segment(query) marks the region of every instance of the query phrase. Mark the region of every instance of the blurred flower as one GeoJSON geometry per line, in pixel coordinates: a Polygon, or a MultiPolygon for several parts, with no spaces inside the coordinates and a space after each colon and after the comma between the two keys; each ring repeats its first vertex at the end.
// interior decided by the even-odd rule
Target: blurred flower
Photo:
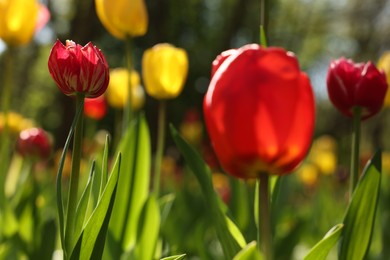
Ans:
{"type": "Polygon", "coordinates": [[[107,110],[107,107],[105,99],[103,95],[100,96],[96,98],[86,98],[84,102],[84,115],[90,118],[95,120],[99,120],[103,118],[106,114],[107,110]]]}
{"type": "MultiPolygon", "coordinates": [[[[109,86],[106,93],[107,102],[113,107],[119,109],[123,109],[126,104],[127,104],[128,100],[129,91],[128,90],[128,76],[129,74],[127,69],[123,68],[117,68],[110,71],[110,79],[109,86]]],[[[143,87],[140,84],[140,77],[137,71],[133,70],[131,74],[131,105],[133,110],[137,110],[141,108],[144,104],[145,100],[145,95],[143,87]]]]}
{"type": "Polygon", "coordinates": [[[207,129],[215,151],[223,168],[229,173],[239,178],[257,178],[261,172],[279,175],[290,173],[303,159],[309,149],[314,128],[315,108],[313,92],[307,75],[300,70],[298,62],[293,53],[275,47],[263,48],[256,44],[251,44],[239,49],[221,64],[217,65],[204,101],[204,113],[207,129]]]}
{"type": "Polygon", "coordinates": [[[319,172],[318,174],[318,169],[315,165],[308,163],[301,166],[298,172],[298,177],[301,182],[306,186],[310,187],[314,187],[317,183],[318,182],[318,178],[319,172]]]}
{"type": "Polygon", "coordinates": [[[77,92],[81,92],[85,94],[85,97],[94,98],[103,94],[107,88],[109,80],[109,69],[105,58],[100,50],[90,42],[83,47],[75,42],[67,40],[65,47],[58,39],[51,50],[48,62],[48,67],[51,75],[58,87],[64,94],[69,96],[76,95],[77,92]]]}
{"type": "Polygon", "coordinates": [[[2,113],[0,111],[0,132],[1,132],[5,124],[6,120],[8,120],[7,125],[9,129],[10,133],[17,134],[18,136],[20,132],[25,129],[31,128],[34,126],[34,122],[30,119],[25,118],[20,114],[12,111],[8,113],[8,117],[7,117],[2,113]]]}
{"type": "MultiPolygon", "coordinates": [[[[389,86],[390,80],[390,51],[387,51],[383,53],[378,62],[377,68],[385,72],[386,77],[386,80],[389,86]]],[[[386,94],[384,104],[386,106],[390,106],[390,91],[387,91],[386,94]]]]}
{"type": "Polygon", "coordinates": [[[128,37],[132,37],[141,36],[145,34],[147,30],[148,24],[148,15],[146,7],[144,0],[95,0],[96,10],[98,16],[100,20],[106,29],[115,37],[122,40],[128,37]]]}
{"type": "Polygon", "coordinates": [[[388,174],[389,176],[390,174],[390,152],[388,151],[383,151],[382,154],[382,168],[383,172],[388,174]]]}
{"type": "Polygon", "coordinates": [[[341,112],[347,116],[352,117],[352,111],[354,107],[362,107],[361,119],[366,119],[378,113],[382,107],[387,89],[386,77],[385,77],[384,73],[378,71],[378,70],[371,62],[355,64],[352,60],[343,58],[331,62],[329,68],[327,78],[327,85],[329,97],[334,106],[341,112]]]}
{"type": "Polygon", "coordinates": [[[173,45],[166,43],[158,44],[151,48],[145,51],[142,60],[142,73],[146,91],[150,96],[156,99],[171,99],[176,97],[181,93],[188,73],[188,59],[186,51],[183,49],[174,47],[173,45]]]}
{"type": "Polygon", "coordinates": [[[2,0],[0,3],[0,38],[9,45],[16,46],[27,44],[31,41],[35,31],[39,30],[46,24],[50,17],[50,14],[45,6],[34,0],[2,0]]]}
{"type": "Polygon", "coordinates": [[[51,142],[49,136],[43,129],[39,128],[32,128],[21,131],[17,143],[17,150],[22,156],[26,157],[44,159],[50,155],[51,151],[51,142]]]}
{"type": "Polygon", "coordinates": [[[213,173],[212,176],[212,182],[215,190],[222,200],[223,201],[227,204],[229,203],[231,196],[231,189],[229,179],[225,174],[219,173],[213,173]]]}
{"type": "Polygon", "coordinates": [[[325,135],[314,140],[311,150],[310,149],[309,159],[314,165],[318,167],[319,171],[323,174],[328,175],[335,173],[337,166],[336,145],[336,141],[331,136],[325,135]]]}
{"type": "Polygon", "coordinates": [[[192,144],[199,144],[202,140],[203,125],[199,117],[199,112],[195,109],[189,109],[185,114],[184,119],[180,126],[180,132],[181,134],[186,140],[187,141],[192,144]]]}

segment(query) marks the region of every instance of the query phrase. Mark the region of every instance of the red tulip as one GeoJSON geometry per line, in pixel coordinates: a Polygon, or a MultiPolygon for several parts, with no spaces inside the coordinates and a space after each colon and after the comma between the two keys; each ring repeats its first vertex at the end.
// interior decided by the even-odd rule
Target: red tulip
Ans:
{"type": "Polygon", "coordinates": [[[275,47],[265,48],[252,44],[238,49],[218,65],[216,61],[212,64],[217,67],[204,100],[204,113],[207,129],[215,151],[222,166],[228,173],[241,178],[258,178],[262,172],[279,175],[290,173],[304,158],[309,148],[314,128],[315,110],[314,98],[310,82],[306,74],[300,71],[299,64],[293,53],[275,47]]]}
{"type": "Polygon", "coordinates": [[[31,128],[21,131],[19,136],[17,144],[17,149],[19,153],[23,156],[28,157],[40,158],[42,159],[46,158],[50,155],[51,151],[51,144],[50,139],[47,133],[43,129],[39,128],[31,128]]]}
{"type": "Polygon", "coordinates": [[[80,45],[72,41],[66,41],[66,46],[64,46],[58,39],[51,50],[48,62],[48,66],[50,73],[60,90],[65,94],[69,96],[76,95],[77,92],[85,93],[85,97],[95,98],[103,94],[107,88],[109,80],[109,69],[105,58],[100,50],[90,42],[83,47],[80,45]]]}
{"type": "Polygon", "coordinates": [[[98,120],[102,119],[106,114],[107,110],[107,105],[104,97],[103,95],[96,98],[86,98],[84,101],[84,115],[88,117],[93,119],[98,120]]]}
{"type": "Polygon", "coordinates": [[[379,112],[383,105],[387,89],[386,77],[384,73],[379,71],[371,62],[355,64],[352,60],[343,58],[331,62],[329,68],[327,76],[327,87],[330,100],[339,111],[352,118],[352,111],[354,107],[362,107],[361,119],[369,118],[379,112]]]}

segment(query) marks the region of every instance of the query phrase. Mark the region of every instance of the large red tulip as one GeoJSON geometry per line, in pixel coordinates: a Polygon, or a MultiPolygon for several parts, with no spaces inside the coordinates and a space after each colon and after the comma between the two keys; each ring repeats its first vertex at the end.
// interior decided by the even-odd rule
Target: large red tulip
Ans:
{"type": "Polygon", "coordinates": [[[109,68],[105,58],[100,50],[90,42],[83,47],[80,45],[68,40],[65,47],[58,39],[51,50],[48,62],[48,67],[51,75],[60,90],[65,94],[69,96],[75,95],[79,92],[84,93],[85,97],[94,98],[100,96],[106,91],[109,81],[109,68]]]}
{"type": "Polygon", "coordinates": [[[293,53],[275,47],[265,48],[252,44],[230,52],[226,57],[216,59],[213,64],[212,77],[209,88],[204,99],[204,113],[207,129],[215,151],[222,166],[228,173],[241,178],[257,178],[262,173],[281,175],[289,173],[294,170],[307,154],[312,139],[315,117],[315,105],[313,93],[310,82],[306,74],[301,71],[297,60],[293,53]]]}
{"type": "Polygon", "coordinates": [[[330,100],[339,111],[352,118],[352,112],[354,107],[362,107],[361,119],[369,118],[379,112],[383,105],[387,89],[386,77],[384,73],[379,71],[371,62],[363,63],[355,63],[349,59],[341,58],[331,62],[329,68],[327,76],[327,87],[330,100]]]}

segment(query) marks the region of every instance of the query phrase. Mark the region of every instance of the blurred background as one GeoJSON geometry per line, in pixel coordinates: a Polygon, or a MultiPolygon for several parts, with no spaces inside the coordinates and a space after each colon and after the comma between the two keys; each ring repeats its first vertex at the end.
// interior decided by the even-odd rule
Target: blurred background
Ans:
{"type": "MultiPolygon", "coordinates": [[[[282,47],[295,53],[303,70],[310,76],[317,100],[317,121],[313,148],[304,165],[293,175],[286,177],[281,185],[283,191],[280,199],[284,213],[279,215],[286,219],[274,221],[282,224],[277,227],[279,245],[287,255],[278,259],[300,258],[300,247],[309,248],[317,241],[334,225],[342,221],[344,209],[347,204],[348,179],[351,120],[344,117],[335,110],[329,102],[326,91],[326,75],[329,62],[342,56],[363,62],[370,60],[375,64],[382,53],[390,48],[390,0],[275,0],[270,3],[268,45],[282,47]],[[292,242],[305,240],[304,243],[292,242]]],[[[260,0],[146,0],[149,16],[149,29],[145,36],[134,39],[133,54],[135,69],[141,73],[141,60],[144,50],[158,43],[167,42],[186,50],[189,58],[189,74],[183,91],[179,98],[169,101],[167,119],[181,130],[182,134],[200,150],[215,172],[221,171],[208,144],[207,137],[202,124],[202,102],[210,80],[211,63],[218,54],[225,50],[259,42],[260,0]]],[[[15,75],[24,75],[15,78],[11,109],[29,119],[52,134],[56,149],[63,146],[74,115],[74,104],[71,98],[65,96],[58,90],[47,69],[47,61],[51,47],[57,38],[63,42],[68,38],[82,45],[91,41],[102,50],[111,68],[126,67],[124,43],[111,36],[103,27],[97,17],[93,0],[42,0],[51,12],[51,21],[35,37],[33,42],[17,50],[16,55],[15,75]]],[[[209,237],[207,232],[200,231],[193,221],[209,225],[202,213],[206,210],[202,202],[194,198],[201,196],[192,178],[183,174],[182,161],[168,134],[162,175],[168,180],[164,191],[174,190],[178,191],[177,215],[168,222],[164,232],[176,249],[186,248],[188,253],[212,259],[215,248],[208,250],[178,236],[169,237],[170,230],[181,226],[181,236],[200,236],[205,246],[209,237]]],[[[225,175],[216,175],[215,185],[229,206],[239,226],[250,240],[255,238],[251,209],[253,184],[246,184],[251,188],[245,189],[225,175]]],[[[390,113],[386,107],[381,113],[363,124],[362,166],[377,148],[382,148],[384,152],[384,171],[387,175],[383,183],[388,186],[390,156],[386,153],[390,147],[389,136],[390,113]]],[[[144,108],[155,148],[158,102],[147,96],[144,108]]],[[[115,108],[109,108],[107,115],[97,123],[97,128],[114,133],[115,108]]],[[[0,72],[4,70],[4,44],[0,44],[0,72]]],[[[379,239],[372,246],[374,255],[384,250],[379,239]]],[[[382,196],[383,205],[388,205],[389,195],[384,192],[382,196]]],[[[385,210],[379,218],[385,221],[390,212],[385,210]]],[[[376,237],[386,236],[378,231],[376,237]]]]}

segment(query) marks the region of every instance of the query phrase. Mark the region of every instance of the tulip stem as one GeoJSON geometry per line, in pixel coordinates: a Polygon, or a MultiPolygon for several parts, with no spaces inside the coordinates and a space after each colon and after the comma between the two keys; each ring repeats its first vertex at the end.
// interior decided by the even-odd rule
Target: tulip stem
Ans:
{"type": "Polygon", "coordinates": [[[354,107],[353,110],[353,123],[352,144],[351,152],[352,154],[351,158],[350,187],[350,197],[351,199],[359,178],[359,162],[360,146],[361,124],[361,107],[354,107]]]}
{"type": "Polygon", "coordinates": [[[153,184],[154,192],[158,198],[159,194],[160,184],[161,172],[161,167],[163,156],[164,149],[165,131],[166,125],[165,127],[166,119],[166,101],[164,100],[160,100],[159,103],[158,125],[157,141],[156,156],[155,154],[154,182],[153,184]]]}
{"type": "Polygon", "coordinates": [[[263,253],[265,260],[272,260],[273,258],[272,233],[271,229],[270,208],[270,200],[269,179],[269,175],[265,172],[260,173],[258,195],[258,236],[259,234],[258,241],[258,246],[259,250],[263,253]]]}
{"type": "MultiPolygon", "coordinates": [[[[80,164],[82,152],[83,125],[83,115],[81,115],[78,119],[76,123],[73,142],[72,162],[71,166],[70,187],[69,185],[68,201],[66,217],[65,234],[65,244],[67,253],[70,254],[74,243],[74,236],[75,216],[78,199],[79,180],[80,168],[80,164]]],[[[84,94],[79,92],[78,92],[76,98],[76,115],[78,111],[82,114],[84,107],[84,94]]]]}
{"type": "Polygon", "coordinates": [[[10,159],[9,158],[9,148],[10,144],[9,135],[9,115],[10,105],[12,97],[13,74],[14,60],[14,49],[9,46],[5,54],[5,60],[6,62],[3,77],[4,80],[3,85],[4,86],[2,94],[2,98],[1,102],[3,115],[3,124],[0,135],[1,135],[0,152],[0,200],[0,205],[4,205],[5,196],[4,185],[5,181],[5,177],[7,172],[10,159]]]}
{"type": "Polygon", "coordinates": [[[268,21],[268,1],[266,0],[260,0],[260,43],[263,47],[267,47],[267,43],[268,21]]]}
{"type": "Polygon", "coordinates": [[[127,37],[125,41],[126,55],[127,62],[128,78],[127,86],[128,90],[127,102],[124,108],[123,119],[122,134],[123,136],[126,132],[127,128],[129,124],[133,118],[132,101],[132,87],[131,76],[133,68],[132,51],[132,41],[131,37],[127,37]]]}

